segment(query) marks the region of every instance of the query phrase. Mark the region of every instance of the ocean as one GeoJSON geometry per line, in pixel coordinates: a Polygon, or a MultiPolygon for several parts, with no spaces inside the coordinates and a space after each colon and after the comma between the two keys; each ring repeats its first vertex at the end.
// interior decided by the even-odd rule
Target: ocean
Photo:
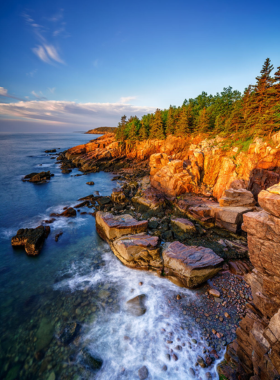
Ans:
{"type": "Polygon", "coordinates": [[[87,214],[79,214],[74,218],[57,217],[51,225],[51,232],[38,256],[29,258],[21,247],[16,249],[11,246],[11,239],[19,228],[37,227],[54,212],[61,212],[65,206],[73,206],[78,203],[78,199],[98,190],[101,195],[110,195],[116,184],[111,173],[100,172],[76,177],[80,172],[75,168],[70,174],[62,174],[54,155],[44,151],[55,148],[59,152],[73,146],[87,142],[98,136],[79,133],[0,133],[0,318],[0,378],[8,380],[19,379],[103,379],[139,379],[142,375],[138,372],[144,365],[148,372],[148,379],[184,379],[217,377],[216,367],[218,360],[206,370],[195,365],[198,355],[208,346],[193,317],[184,313],[180,304],[172,301],[179,292],[185,300],[199,308],[199,301],[195,291],[179,288],[167,280],[156,276],[152,273],[129,269],[122,265],[96,233],[94,216],[87,214]],[[146,298],[146,313],[139,317],[130,314],[125,304],[128,300],[143,293],[146,298]],[[54,175],[48,183],[36,184],[21,181],[23,176],[30,173],[50,170],[54,175]],[[64,342],[65,333],[75,330],[70,344],[64,342]],[[56,243],[55,236],[59,232],[63,233],[56,243]],[[87,186],[87,181],[94,181],[95,186],[87,186]],[[103,363],[100,369],[96,363],[103,363]],[[175,357],[169,353],[174,352],[175,357]]]}

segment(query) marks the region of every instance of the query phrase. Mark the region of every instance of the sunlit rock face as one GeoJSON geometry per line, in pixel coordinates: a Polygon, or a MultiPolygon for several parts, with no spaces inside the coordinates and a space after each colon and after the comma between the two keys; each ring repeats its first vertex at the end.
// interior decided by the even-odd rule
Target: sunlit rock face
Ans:
{"type": "Polygon", "coordinates": [[[249,378],[254,375],[262,379],[274,379],[279,377],[280,373],[280,296],[280,221],[278,210],[279,184],[259,193],[259,203],[267,211],[249,212],[244,215],[243,230],[247,232],[249,253],[250,259],[255,268],[252,272],[246,275],[246,279],[252,288],[253,301],[247,304],[247,313],[245,318],[241,321],[240,326],[237,330],[237,345],[236,350],[239,362],[239,372],[246,375],[249,378]]]}

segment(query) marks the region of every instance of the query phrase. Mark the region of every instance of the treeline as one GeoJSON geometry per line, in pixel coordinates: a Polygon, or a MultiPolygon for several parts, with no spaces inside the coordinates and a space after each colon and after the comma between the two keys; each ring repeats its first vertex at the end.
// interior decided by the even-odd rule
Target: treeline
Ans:
{"type": "Polygon", "coordinates": [[[256,77],[256,84],[248,86],[242,94],[231,87],[224,88],[222,92],[215,95],[209,95],[205,92],[193,99],[184,100],[182,107],[171,106],[166,110],[157,109],[155,113],[145,115],[140,119],[136,116],[132,116],[127,120],[126,116],[122,117],[117,129],[116,138],[119,140],[129,140],[164,139],[169,135],[174,135],[184,137],[201,134],[206,136],[216,136],[214,135],[227,136],[238,135],[240,139],[243,136],[247,138],[255,136],[271,136],[272,133],[280,129],[280,65],[274,74],[272,74],[274,69],[269,58],[267,58],[258,77],[256,77]]]}

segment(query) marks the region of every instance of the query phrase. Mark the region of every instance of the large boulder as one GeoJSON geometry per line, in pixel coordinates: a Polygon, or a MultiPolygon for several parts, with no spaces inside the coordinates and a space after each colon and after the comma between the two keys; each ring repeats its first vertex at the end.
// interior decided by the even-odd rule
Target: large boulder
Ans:
{"type": "Polygon", "coordinates": [[[255,208],[253,207],[213,207],[212,210],[212,214],[215,218],[215,223],[218,227],[226,229],[231,232],[236,233],[240,231],[243,220],[243,215],[253,210],[255,208]]]}
{"type": "Polygon", "coordinates": [[[24,182],[29,181],[27,182],[39,183],[43,183],[48,181],[55,174],[51,174],[50,171],[46,171],[48,172],[32,173],[31,173],[25,176],[23,179],[24,182]]]}
{"type": "Polygon", "coordinates": [[[278,184],[271,187],[266,190],[262,190],[259,194],[258,197],[258,201],[261,207],[268,212],[273,215],[277,217],[280,217],[280,184],[278,184]]]}
{"type": "Polygon", "coordinates": [[[126,266],[134,268],[143,269],[157,269],[162,270],[163,264],[162,259],[160,255],[160,250],[158,246],[159,241],[159,237],[142,234],[133,235],[125,236],[119,238],[113,241],[112,245],[112,249],[115,254],[126,266]]]}
{"type": "Polygon", "coordinates": [[[133,204],[137,211],[141,213],[145,213],[147,218],[148,217],[157,216],[157,217],[164,216],[164,212],[166,205],[165,198],[163,194],[154,188],[148,187],[143,192],[139,193],[136,194],[132,199],[133,204]]]}
{"type": "Polygon", "coordinates": [[[96,214],[96,224],[97,232],[99,233],[100,237],[109,242],[115,239],[125,235],[136,234],[147,231],[148,221],[146,220],[138,221],[128,214],[120,215],[116,216],[108,212],[104,212],[98,211],[96,214]]]}
{"type": "Polygon", "coordinates": [[[254,198],[252,192],[249,191],[244,189],[228,189],[224,191],[222,198],[219,199],[219,202],[220,206],[225,207],[251,207],[255,205],[256,203],[254,198]]]}
{"type": "Polygon", "coordinates": [[[182,286],[185,286],[189,288],[194,288],[211,278],[221,270],[221,263],[224,261],[210,249],[205,247],[187,246],[177,241],[166,245],[163,251],[164,269],[164,273],[168,276],[170,280],[182,286]]]}
{"type": "Polygon", "coordinates": [[[33,228],[19,229],[14,237],[12,237],[11,242],[12,246],[16,247],[17,246],[22,246],[24,247],[27,254],[27,255],[34,256],[38,255],[40,251],[41,250],[45,239],[48,235],[50,231],[50,227],[49,226],[43,227],[45,226],[40,226],[36,228],[33,228]]]}
{"type": "Polygon", "coordinates": [[[152,177],[156,172],[157,172],[163,167],[167,165],[169,162],[169,160],[167,154],[163,153],[157,153],[150,156],[150,162],[149,164],[151,169],[150,173],[152,177]]]}

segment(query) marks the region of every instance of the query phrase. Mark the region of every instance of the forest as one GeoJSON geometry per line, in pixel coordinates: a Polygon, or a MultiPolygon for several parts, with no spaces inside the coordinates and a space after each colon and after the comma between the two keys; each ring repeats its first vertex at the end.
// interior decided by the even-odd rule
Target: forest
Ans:
{"type": "Polygon", "coordinates": [[[164,139],[169,135],[173,135],[181,137],[193,137],[199,135],[204,138],[219,136],[229,138],[234,141],[250,141],[257,136],[270,138],[272,134],[280,129],[280,66],[275,70],[268,57],[264,63],[254,85],[249,85],[242,93],[230,87],[224,88],[222,92],[215,95],[208,95],[205,91],[195,98],[185,99],[182,105],[178,107],[170,105],[169,109],[162,110],[158,109],[154,113],[145,115],[140,119],[136,116],[132,116],[128,119],[124,115],[119,123],[116,136],[119,141],[129,140],[164,139]]]}

